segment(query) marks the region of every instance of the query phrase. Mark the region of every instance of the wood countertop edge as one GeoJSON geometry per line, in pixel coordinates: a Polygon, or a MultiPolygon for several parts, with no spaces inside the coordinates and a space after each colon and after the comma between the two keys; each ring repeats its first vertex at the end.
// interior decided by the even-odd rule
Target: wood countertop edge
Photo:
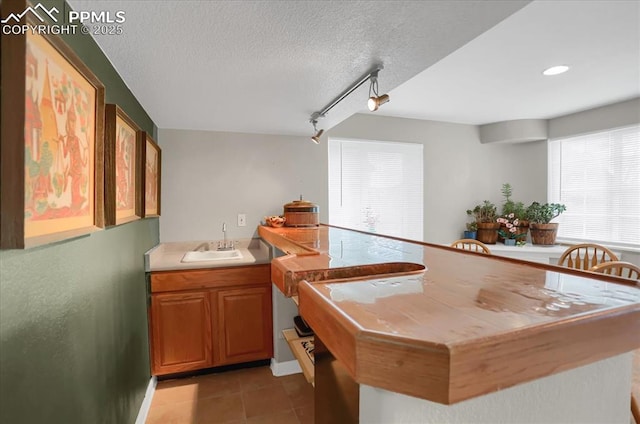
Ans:
{"type": "Polygon", "coordinates": [[[277,287],[284,293],[286,297],[291,297],[297,295],[298,291],[298,284],[303,281],[311,283],[317,283],[329,281],[336,283],[345,282],[350,282],[375,278],[383,278],[398,277],[423,273],[425,269],[424,265],[407,262],[399,262],[372,264],[357,266],[350,266],[328,269],[324,268],[299,270],[290,270],[277,258],[272,261],[272,278],[277,287]],[[373,270],[383,270],[387,272],[378,272],[373,270]],[[408,270],[400,271],[403,266],[408,270]],[[351,274],[346,276],[340,274],[351,274]],[[392,268],[397,270],[392,272],[392,268]]]}
{"type": "Polygon", "coordinates": [[[263,240],[290,255],[300,256],[311,255],[318,255],[320,252],[312,248],[302,245],[281,235],[276,232],[277,229],[260,225],[258,228],[258,234],[263,240]]]}
{"type": "Polygon", "coordinates": [[[315,290],[311,283],[304,281],[299,285],[298,298],[303,297],[307,300],[303,303],[299,303],[299,309],[300,315],[304,317],[305,321],[314,329],[314,333],[321,338],[327,347],[331,346],[331,352],[346,368],[352,378],[356,379],[356,336],[361,330],[357,324],[333,305],[328,302],[321,296],[313,293],[315,290]]]}
{"type": "Polygon", "coordinates": [[[616,311],[600,311],[593,313],[587,313],[558,322],[528,327],[485,338],[452,344],[450,348],[450,402],[454,403],[552,375],[634,350],[640,347],[640,337],[635,338],[629,337],[629,328],[640,328],[640,306],[636,304],[623,307],[616,311]]]}
{"type": "Polygon", "coordinates": [[[636,304],[623,307],[613,313],[605,310],[570,318],[559,322],[527,327],[492,336],[452,343],[448,345],[365,330],[318,292],[312,283],[304,281],[300,283],[299,297],[301,314],[337,359],[341,361],[356,382],[448,405],[487,394],[611,357],[640,347],[640,337],[634,340],[627,335],[630,326],[640,327],[640,306],[636,304]]]}

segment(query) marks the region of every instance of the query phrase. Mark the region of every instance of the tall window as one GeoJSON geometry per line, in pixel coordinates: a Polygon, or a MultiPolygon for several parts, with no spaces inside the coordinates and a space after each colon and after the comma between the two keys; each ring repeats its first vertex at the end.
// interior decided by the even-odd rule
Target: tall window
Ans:
{"type": "Polygon", "coordinates": [[[640,247],[640,125],[574,137],[552,140],[549,144],[549,190],[551,202],[564,203],[568,210],[560,216],[558,237],[570,241],[590,241],[606,243],[619,246],[640,247]]]}
{"type": "Polygon", "coordinates": [[[335,225],[387,235],[416,240],[423,240],[423,146],[420,144],[356,140],[344,140],[330,139],[328,144],[329,156],[329,222],[335,225]]]}

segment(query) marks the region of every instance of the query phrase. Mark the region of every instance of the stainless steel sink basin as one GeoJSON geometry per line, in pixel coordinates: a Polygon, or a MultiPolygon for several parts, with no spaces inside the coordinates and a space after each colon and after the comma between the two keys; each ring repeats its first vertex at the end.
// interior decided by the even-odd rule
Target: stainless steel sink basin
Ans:
{"type": "Polygon", "coordinates": [[[181,262],[198,262],[209,261],[232,260],[242,259],[243,256],[240,250],[235,249],[233,250],[228,250],[220,251],[216,250],[200,251],[191,251],[186,253],[182,258],[181,262]]]}

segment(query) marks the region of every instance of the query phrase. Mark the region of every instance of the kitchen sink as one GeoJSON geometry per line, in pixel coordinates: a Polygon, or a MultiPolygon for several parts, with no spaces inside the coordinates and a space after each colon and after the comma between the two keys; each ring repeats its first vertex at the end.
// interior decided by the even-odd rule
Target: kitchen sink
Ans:
{"type": "Polygon", "coordinates": [[[191,251],[186,253],[182,258],[181,262],[197,262],[210,261],[229,260],[242,259],[243,256],[240,250],[235,249],[233,250],[225,250],[191,251]]]}

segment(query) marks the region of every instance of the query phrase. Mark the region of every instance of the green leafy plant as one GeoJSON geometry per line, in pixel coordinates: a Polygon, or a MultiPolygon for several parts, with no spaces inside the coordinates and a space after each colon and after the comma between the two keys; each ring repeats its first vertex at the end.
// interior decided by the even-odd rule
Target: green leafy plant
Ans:
{"type": "Polygon", "coordinates": [[[505,199],[502,207],[502,211],[501,216],[506,217],[513,213],[518,220],[522,221],[527,219],[527,212],[523,202],[515,202],[511,199],[512,193],[512,186],[508,183],[504,183],[502,186],[501,193],[505,199]]]}
{"type": "Polygon", "coordinates": [[[491,223],[496,222],[497,214],[497,209],[495,205],[488,200],[484,200],[482,204],[474,206],[474,209],[467,210],[467,214],[475,218],[476,223],[491,223]]]}
{"type": "Polygon", "coordinates": [[[466,227],[467,231],[476,232],[478,228],[477,227],[477,222],[475,221],[471,222],[466,223],[466,227]]]}
{"type": "Polygon", "coordinates": [[[503,183],[501,191],[502,194],[505,199],[505,201],[503,205],[503,209],[507,204],[511,204],[514,202],[511,200],[512,192],[512,186],[508,183],[503,183]]]}
{"type": "Polygon", "coordinates": [[[542,224],[547,224],[566,210],[566,206],[563,204],[553,203],[549,203],[541,204],[538,202],[534,202],[526,209],[527,215],[526,213],[527,218],[531,223],[542,224]]]}

